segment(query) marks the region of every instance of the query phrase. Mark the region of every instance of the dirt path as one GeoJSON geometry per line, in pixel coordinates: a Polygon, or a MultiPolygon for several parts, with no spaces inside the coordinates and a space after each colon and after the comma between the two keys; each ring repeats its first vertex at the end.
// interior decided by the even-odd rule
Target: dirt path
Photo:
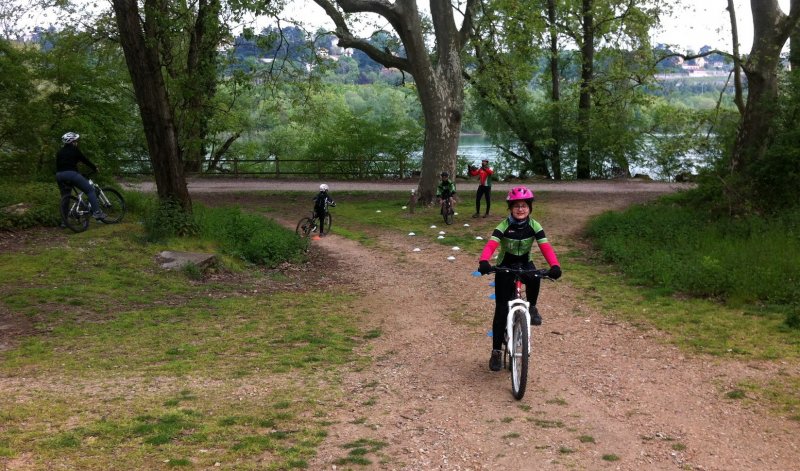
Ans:
{"type": "MultiPolygon", "coordinates": [[[[365,313],[365,328],[381,328],[381,336],[369,342],[365,353],[376,359],[369,370],[346,372],[344,379],[345,394],[329,419],[334,424],[309,469],[463,470],[600,470],[792,470],[800,460],[800,424],[766,411],[756,402],[726,400],[725,393],[746,380],[780,379],[782,373],[800,376],[797,363],[741,362],[684,354],[666,343],[659,332],[612,321],[583,301],[584,295],[570,284],[570,266],[564,266],[565,277],[557,283],[544,285],[539,302],[545,325],[534,330],[535,352],[528,392],[521,402],[511,397],[508,373],[488,371],[492,304],[488,277],[473,278],[477,254],[451,251],[451,247],[434,243],[437,230],[415,236],[381,233],[372,248],[335,235],[314,242],[358,285],[362,295],[358,312],[365,313]],[[343,446],[360,440],[385,446],[367,455],[372,465],[335,465],[348,452],[343,446]],[[455,262],[444,260],[455,252],[455,262]],[[439,283],[446,275],[450,283],[439,283]]],[[[621,208],[673,189],[672,185],[632,186],[626,183],[589,183],[582,185],[548,186],[534,212],[560,253],[580,245],[579,234],[587,218],[604,210],[621,208]]],[[[271,188],[235,184],[226,191],[271,188]]],[[[253,198],[256,207],[264,201],[258,196],[235,195],[237,200],[253,198]]],[[[219,186],[206,190],[218,199],[219,186]]],[[[462,219],[446,230],[457,232],[462,219]]],[[[205,191],[195,183],[194,192],[205,191]]]]}
{"type": "MultiPolygon", "coordinates": [[[[373,249],[334,235],[316,242],[352,274],[365,291],[361,306],[370,327],[380,327],[383,335],[370,343],[368,353],[376,359],[373,369],[346,374],[346,394],[333,420],[335,424],[310,469],[337,469],[334,461],[347,453],[343,445],[367,438],[387,445],[369,456],[373,465],[356,469],[455,470],[504,469],[611,469],[782,470],[797,469],[800,424],[769,413],[756,404],[725,399],[725,393],[744,380],[778,376],[781,369],[797,374],[797,365],[725,361],[709,357],[688,356],[662,342],[661,334],[610,321],[582,301],[582,294],[570,285],[568,265],[562,282],[545,285],[539,303],[545,323],[535,331],[536,352],[528,392],[522,401],[515,401],[510,393],[508,373],[488,371],[491,312],[489,279],[472,277],[478,255],[460,253],[450,265],[444,259],[453,253],[449,247],[433,243],[434,232],[413,237],[382,233],[373,249]],[[438,281],[447,272],[453,280],[443,287],[438,281]]],[[[588,199],[585,192],[565,192],[547,197],[547,214],[558,215],[542,221],[557,250],[579,243],[576,236],[589,215],[653,197],[653,192],[596,192],[588,199]]]]}

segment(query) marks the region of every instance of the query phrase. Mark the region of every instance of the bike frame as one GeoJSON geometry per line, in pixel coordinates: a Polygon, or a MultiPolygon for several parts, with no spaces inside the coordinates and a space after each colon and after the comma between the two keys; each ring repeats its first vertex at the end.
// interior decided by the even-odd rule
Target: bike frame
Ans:
{"type": "Polygon", "coordinates": [[[515,355],[513,337],[513,320],[517,312],[524,313],[528,330],[528,350],[530,353],[530,339],[531,335],[530,322],[530,303],[522,298],[521,294],[523,284],[518,275],[515,280],[515,296],[513,300],[508,301],[508,313],[506,321],[505,343],[508,352],[511,357],[515,355]]]}

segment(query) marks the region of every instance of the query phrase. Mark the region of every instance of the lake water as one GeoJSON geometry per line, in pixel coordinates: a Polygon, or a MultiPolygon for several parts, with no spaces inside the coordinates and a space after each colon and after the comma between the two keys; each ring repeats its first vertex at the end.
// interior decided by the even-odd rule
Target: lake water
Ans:
{"type": "MultiPolygon", "coordinates": [[[[484,135],[461,135],[457,152],[458,155],[467,159],[467,161],[479,166],[481,160],[486,159],[493,163],[501,157],[501,151],[491,144],[491,142],[484,135]]],[[[648,175],[655,180],[662,180],[659,170],[654,167],[632,165],[630,169],[631,175],[642,174],[648,175]]],[[[685,156],[685,163],[689,168],[692,173],[696,174],[699,168],[702,166],[700,157],[696,155],[685,156]]]]}

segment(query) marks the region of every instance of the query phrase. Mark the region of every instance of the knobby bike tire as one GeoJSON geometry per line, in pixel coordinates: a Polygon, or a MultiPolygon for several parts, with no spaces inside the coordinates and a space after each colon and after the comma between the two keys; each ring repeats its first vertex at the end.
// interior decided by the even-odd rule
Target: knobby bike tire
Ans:
{"type": "Polygon", "coordinates": [[[446,224],[448,225],[452,225],[454,221],[454,211],[451,205],[447,205],[445,210],[444,219],[446,224]]]}
{"type": "Polygon", "coordinates": [[[332,226],[332,217],[330,213],[325,214],[325,225],[324,230],[329,234],[332,226]]]}
{"type": "Polygon", "coordinates": [[[313,220],[308,217],[303,217],[298,223],[296,227],[296,234],[303,238],[307,238],[312,232],[314,227],[313,220]]]}
{"type": "Polygon", "coordinates": [[[61,201],[60,206],[62,221],[67,228],[77,233],[85,231],[89,225],[89,211],[88,207],[84,209],[84,213],[80,215],[77,211],[79,202],[77,196],[69,194],[63,197],[61,201]]]}
{"type": "Polygon", "coordinates": [[[514,347],[514,354],[511,359],[512,392],[516,400],[520,400],[524,395],[526,390],[529,361],[529,329],[526,317],[523,312],[516,311],[514,318],[512,334],[513,336],[512,340],[514,347]]]}
{"type": "Polygon", "coordinates": [[[120,222],[123,218],[126,212],[126,206],[125,201],[121,194],[116,190],[112,188],[103,188],[102,191],[105,195],[107,201],[102,201],[100,195],[98,195],[98,202],[102,210],[106,213],[106,218],[102,220],[103,223],[112,224],[120,222]]]}

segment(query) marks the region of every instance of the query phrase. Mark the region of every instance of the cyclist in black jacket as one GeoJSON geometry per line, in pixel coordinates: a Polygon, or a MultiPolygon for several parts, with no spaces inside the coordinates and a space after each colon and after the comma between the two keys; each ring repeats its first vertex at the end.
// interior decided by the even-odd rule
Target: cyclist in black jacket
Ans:
{"type": "Polygon", "coordinates": [[[68,132],[61,137],[64,146],[56,153],[56,179],[62,196],[69,194],[71,187],[76,187],[83,191],[87,196],[93,213],[94,218],[100,220],[105,219],[106,215],[101,209],[98,203],[94,188],[82,174],[78,172],[78,164],[81,163],[90,168],[93,172],[97,172],[97,166],[93,163],[82,153],[78,147],[80,135],[74,132],[68,132]]]}

